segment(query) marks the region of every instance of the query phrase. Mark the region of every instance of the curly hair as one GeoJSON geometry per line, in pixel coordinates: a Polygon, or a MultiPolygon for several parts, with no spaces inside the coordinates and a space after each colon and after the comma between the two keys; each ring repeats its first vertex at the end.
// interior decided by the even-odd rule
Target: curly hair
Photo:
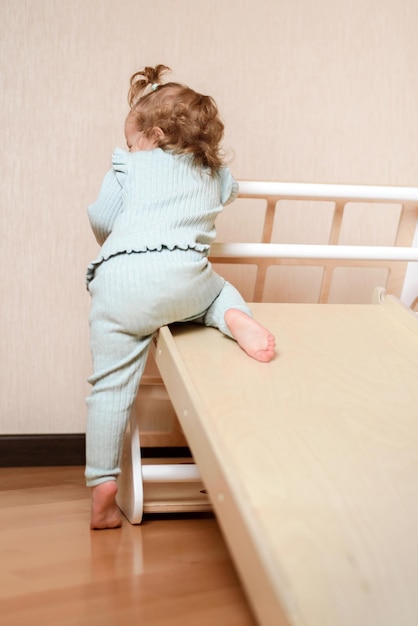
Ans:
{"type": "Polygon", "coordinates": [[[196,166],[209,167],[212,174],[224,164],[224,155],[220,146],[224,133],[224,125],[220,118],[217,106],[212,97],[200,94],[185,85],[173,82],[161,84],[161,77],[171,69],[161,64],[154,67],[146,67],[131,76],[128,102],[131,109],[130,115],[135,122],[138,129],[148,137],[154,136],[154,129],[159,127],[164,134],[156,139],[157,146],[165,150],[170,150],[177,154],[192,154],[196,166]]]}

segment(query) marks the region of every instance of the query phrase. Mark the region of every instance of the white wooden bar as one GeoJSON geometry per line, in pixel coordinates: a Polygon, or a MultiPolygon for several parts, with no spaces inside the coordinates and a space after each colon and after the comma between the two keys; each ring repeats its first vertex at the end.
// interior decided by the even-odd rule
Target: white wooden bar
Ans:
{"type": "Polygon", "coordinates": [[[214,329],[191,325],[160,329],[155,350],[155,358],[209,495],[245,588],[261,626],[417,626],[418,617],[418,317],[389,296],[382,302],[368,305],[300,304],[253,304],[254,315],[277,335],[277,357],[270,364],[258,363],[243,353],[236,344],[214,329]]]}
{"type": "Polygon", "coordinates": [[[345,200],[393,202],[418,201],[418,187],[387,186],[373,185],[324,184],[320,183],[278,182],[241,180],[239,184],[240,197],[260,197],[273,196],[284,198],[345,200]]]}
{"type": "Polygon", "coordinates": [[[321,260],[326,259],[347,260],[394,261],[407,261],[418,262],[418,248],[407,246],[367,246],[339,245],[289,244],[259,243],[214,243],[211,247],[211,258],[214,262],[222,259],[230,262],[234,259],[298,259],[321,260]]]}
{"type": "Polygon", "coordinates": [[[195,464],[180,464],[166,464],[142,465],[142,477],[145,482],[177,482],[181,481],[188,482],[195,482],[200,481],[201,478],[198,469],[195,464]]]}

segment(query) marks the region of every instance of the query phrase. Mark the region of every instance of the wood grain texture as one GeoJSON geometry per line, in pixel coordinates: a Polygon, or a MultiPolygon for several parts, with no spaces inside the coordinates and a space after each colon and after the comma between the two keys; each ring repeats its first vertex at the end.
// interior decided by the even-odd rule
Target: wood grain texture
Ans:
{"type": "Polygon", "coordinates": [[[9,626],[25,626],[30,623],[59,626],[99,626],[125,623],[152,626],[256,626],[215,519],[211,516],[149,517],[141,527],[131,526],[126,520],[121,530],[105,531],[89,531],[89,491],[83,486],[83,468],[38,468],[34,469],[0,469],[0,545],[1,561],[0,610],[3,623],[9,626]]]}
{"type": "Polygon", "coordinates": [[[418,318],[387,299],[385,305],[329,305],[253,304],[254,315],[277,335],[278,357],[268,365],[255,362],[239,351],[236,344],[211,329],[193,328],[161,331],[155,356],[214,507],[261,624],[275,626],[288,620],[294,626],[415,626],[417,613],[418,545],[416,541],[418,473],[418,318]],[[211,348],[202,361],[201,354],[209,342],[211,348]]]}

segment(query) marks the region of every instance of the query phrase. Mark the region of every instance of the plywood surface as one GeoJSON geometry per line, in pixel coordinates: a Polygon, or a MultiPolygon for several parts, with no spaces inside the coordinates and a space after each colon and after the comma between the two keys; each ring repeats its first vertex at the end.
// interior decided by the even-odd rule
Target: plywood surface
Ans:
{"type": "Polygon", "coordinates": [[[248,358],[235,344],[215,330],[193,326],[161,330],[156,348],[156,359],[240,573],[261,625],[291,624],[297,626],[410,626],[415,626],[418,612],[418,501],[418,319],[389,299],[382,305],[327,305],[259,304],[252,307],[257,318],[276,332],[278,356],[271,364],[262,364],[248,358]]]}

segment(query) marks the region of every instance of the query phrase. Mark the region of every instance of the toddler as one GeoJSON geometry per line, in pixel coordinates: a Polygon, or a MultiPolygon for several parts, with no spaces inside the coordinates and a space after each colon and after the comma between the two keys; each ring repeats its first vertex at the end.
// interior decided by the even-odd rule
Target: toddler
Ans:
{"type": "Polygon", "coordinates": [[[215,327],[232,339],[251,357],[266,363],[274,357],[275,340],[271,333],[252,318],[250,310],[236,289],[214,271],[208,259],[210,245],[215,237],[215,219],[222,208],[237,196],[238,185],[223,161],[220,145],[224,129],[214,100],[181,84],[161,81],[169,67],[158,65],[136,72],[131,78],[128,100],[130,111],[125,122],[125,134],[128,151],[117,149],[112,154],[112,167],[105,177],[97,201],[87,208],[92,229],[101,248],[98,256],[87,268],[87,284],[91,296],[90,341],[93,363],[92,388],[88,403],[86,442],[86,485],[92,488],[91,529],[113,528],[121,525],[121,515],[116,503],[117,481],[123,437],[145,365],[152,336],[161,326],[180,321],[190,321],[215,327]]]}

